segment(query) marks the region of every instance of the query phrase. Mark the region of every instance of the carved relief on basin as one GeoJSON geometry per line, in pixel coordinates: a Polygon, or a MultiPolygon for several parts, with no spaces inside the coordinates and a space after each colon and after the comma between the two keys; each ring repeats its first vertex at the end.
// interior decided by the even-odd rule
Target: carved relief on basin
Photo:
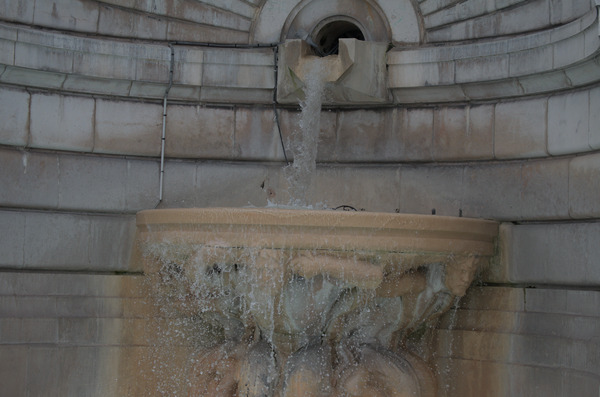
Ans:
{"type": "Polygon", "coordinates": [[[181,314],[200,316],[217,331],[215,340],[197,353],[191,372],[189,395],[261,395],[274,396],[335,395],[366,396],[435,395],[435,383],[426,362],[404,348],[406,339],[428,321],[447,310],[457,297],[464,295],[477,270],[493,253],[497,224],[491,221],[433,216],[356,212],[266,209],[174,209],[141,211],[137,217],[136,249],[133,260],[143,264],[145,273],[158,284],[157,293],[170,297],[172,307],[181,314]]]}

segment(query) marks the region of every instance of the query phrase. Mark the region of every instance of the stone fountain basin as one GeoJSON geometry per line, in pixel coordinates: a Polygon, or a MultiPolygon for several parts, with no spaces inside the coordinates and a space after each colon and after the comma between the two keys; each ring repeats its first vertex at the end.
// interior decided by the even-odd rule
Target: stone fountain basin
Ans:
{"type": "Polygon", "coordinates": [[[184,287],[175,286],[180,300],[186,293],[198,302],[193,310],[219,313],[224,323],[233,317],[246,328],[256,326],[273,339],[273,335],[293,335],[291,351],[307,341],[294,335],[318,335],[338,318],[353,310],[350,306],[341,309],[340,296],[349,296],[348,291],[372,291],[373,296],[392,300],[411,293],[416,298],[427,282],[424,275],[415,278],[415,274],[431,265],[449,267],[455,264],[467,263],[468,270],[457,272],[458,291],[451,294],[461,297],[476,273],[472,270],[487,262],[494,252],[494,242],[499,226],[495,221],[453,217],[388,213],[262,208],[191,208],[148,210],[137,213],[136,242],[133,255],[134,267],[143,266],[145,274],[162,274],[161,280],[179,280],[184,287]],[[412,280],[421,286],[418,291],[411,286],[412,280]]]}
{"type": "Polygon", "coordinates": [[[184,244],[199,244],[220,247],[240,247],[276,250],[291,250],[328,254],[344,253],[373,262],[387,263],[400,261],[414,266],[440,258],[475,255],[489,258],[494,252],[494,241],[498,231],[498,222],[488,220],[442,216],[348,211],[283,209],[269,208],[190,208],[186,209],[165,209],[140,211],[137,215],[137,242],[170,242],[184,244]]]}

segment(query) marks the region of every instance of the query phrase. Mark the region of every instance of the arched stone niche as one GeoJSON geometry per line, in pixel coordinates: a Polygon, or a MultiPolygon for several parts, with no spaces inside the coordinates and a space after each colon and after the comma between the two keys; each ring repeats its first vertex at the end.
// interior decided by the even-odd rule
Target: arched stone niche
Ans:
{"type": "MultiPolygon", "coordinates": [[[[266,0],[263,4],[258,15],[251,28],[251,41],[255,43],[275,43],[297,38],[305,39],[312,35],[316,35],[329,24],[347,22],[360,30],[366,41],[392,42],[396,44],[419,44],[422,40],[422,28],[418,14],[410,0],[335,0],[266,0]]],[[[333,29],[344,29],[342,24],[333,29]]]]}

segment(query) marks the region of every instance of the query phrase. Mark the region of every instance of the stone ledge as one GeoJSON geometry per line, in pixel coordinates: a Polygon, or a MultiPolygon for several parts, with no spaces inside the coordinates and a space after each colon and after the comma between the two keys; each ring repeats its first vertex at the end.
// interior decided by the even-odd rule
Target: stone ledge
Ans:
{"type": "MultiPolygon", "coordinates": [[[[594,87],[539,97],[500,101],[495,104],[402,106],[367,109],[328,109],[321,112],[321,131],[317,160],[322,163],[339,162],[343,163],[448,162],[528,159],[589,153],[600,149],[600,115],[592,111],[600,102],[600,87],[594,87]]],[[[0,127],[0,144],[20,147],[118,155],[146,156],[156,159],[159,155],[162,120],[162,106],[157,102],[144,102],[112,98],[54,94],[9,86],[0,86],[0,116],[6,121],[0,127]]],[[[166,142],[165,154],[169,158],[257,161],[285,161],[272,106],[202,106],[173,102],[167,105],[166,142]]],[[[286,146],[297,127],[300,113],[292,109],[278,109],[279,125],[286,146]]],[[[288,149],[288,159],[293,157],[288,149]]]]}
{"type": "Polygon", "coordinates": [[[21,211],[2,211],[0,213],[1,222],[0,231],[1,238],[0,243],[1,251],[5,253],[0,260],[0,268],[11,269],[41,269],[75,271],[115,272],[122,271],[139,271],[139,269],[129,269],[129,258],[131,250],[131,243],[135,230],[135,219],[130,216],[109,216],[53,212],[21,211]]]}
{"type": "Polygon", "coordinates": [[[443,42],[478,39],[496,36],[514,35],[544,29],[571,21],[579,17],[591,9],[593,5],[587,0],[571,0],[567,2],[548,1],[542,0],[534,1],[510,0],[494,1],[469,0],[458,2],[437,12],[433,11],[424,17],[424,23],[427,28],[427,37],[430,42],[443,42]]]}
{"type": "MultiPolygon", "coordinates": [[[[513,221],[574,219],[574,213],[579,218],[598,218],[598,203],[585,198],[595,196],[600,178],[589,177],[585,170],[589,166],[593,167],[599,154],[590,154],[585,156],[499,162],[474,161],[442,165],[437,163],[415,164],[320,164],[305,192],[310,204],[334,207],[345,204],[371,211],[429,214],[435,208],[438,214],[456,216],[462,211],[463,216],[513,221]]],[[[0,153],[5,165],[0,183],[7,188],[0,191],[0,203],[2,207],[131,214],[142,209],[154,208],[158,202],[158,169],[155,160],[127,159],[116,157],[79,154],[53,153],[4,149],[0,153]]],[[[262,207],[272,203],[287,204],[290,197],[289,187],[284,175],[282,163],[244,162],[243,166],[225,161],[167,160],[165,164],[164,193],[161,208],[176,207],[242,207],[250,205],[262,207]]],[[[8,250],[5,259],[17,254],[16,262],[23,263],[22,250],[8,250]]],[[[88,230],[85,222],[74,226],[88,230]]],[[[7,212],[14,217],[19,212],[7,212]]],[[[19,235],[15,233],[7,243],[19,235]]]]}
{"type": "Polygon", "coordinates": [[[388,53],[389,77],[389,86],[394,95],[394,103],[412,103],[466,101],[531,95],[590,84],[600,79],[600,39],[598,35],[598,11],[594,9],[579,19],[553,29],[509,39],[501,39],[480,43],[406,50],[394,50],[388,53]]]}
{"type": "MultiPolygon", "coordinates": [[[[600,80],[600,43],[597,13],[594,9],[579,19],[556,28],[512,38],[465,44],[414,49],[394,50],[388,53],[389,85],[394,103],[463,102],[532,95],[591,84],[600,80]]],[[[0,22],[0,59],[4,67],[0,79],[4,83],[63,91],[130,97],[135,99],[163,97],[168,83],[170,52],[167,43],[137,43],[48,32],[0,22]]],[[[273,100],[274,78],[274,55],[270,48],[237,48],[221,49],[208,47],[175,45],[174,86],[169,95],[169,100],[195,102],[270,104],[273,100]]]]}

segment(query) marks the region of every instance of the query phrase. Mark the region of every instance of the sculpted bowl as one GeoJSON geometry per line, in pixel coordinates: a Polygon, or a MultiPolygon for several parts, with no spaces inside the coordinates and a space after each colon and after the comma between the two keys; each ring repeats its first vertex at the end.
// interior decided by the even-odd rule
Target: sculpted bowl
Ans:
{"type": "Polygon", "coordinates": [[[210,336],[196,352],[190,370],[189,395],[264,395],[271,396],[332,395],[369,396],[434,395],[436,385],[426,362],[405,348],[405,340],[434,318],[450,308],[456,298],[464,295],[476,272],[493,254],[498,225],[494,221],[436,216],[317,210],[207,208],[150,210],[138,213],[135,252],[132,260],[143,267],[163,305],[167,305],[180,316],[202,317],[198,338],[210,336]]]}

